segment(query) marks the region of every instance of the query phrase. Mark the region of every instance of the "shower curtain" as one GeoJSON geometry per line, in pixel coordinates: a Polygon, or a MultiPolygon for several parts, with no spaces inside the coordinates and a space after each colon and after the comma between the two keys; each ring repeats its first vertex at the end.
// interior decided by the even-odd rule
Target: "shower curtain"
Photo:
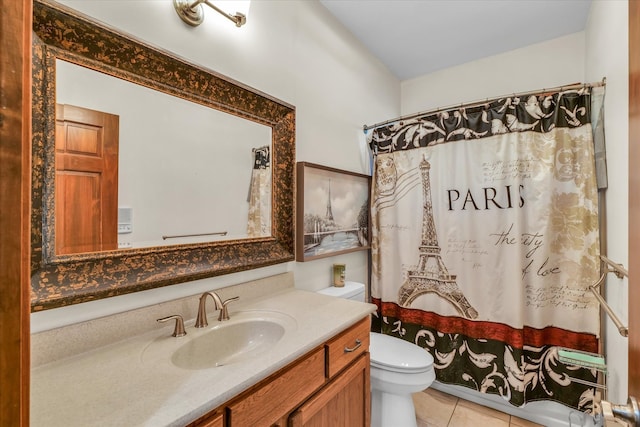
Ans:
{"type": "Polygon", "coordinates": [[[599,243],[598,200],[591,121],[591,88],[575,90],[501,99],[480,106],[444,111],[379,127],[368,136],[375,159],[372,190],[372,301],[379,307],[372,329],[416,343],[433,355],[437,380],[495,394],[518,406],[534,400],[553,400],[581,410],[590,410],[595,389],[572,380],[596,382],[596,371],[560,363],[557,347],[598,352],[599,306],[587,288],[599,279],[599,243]]]}
{"type": "Polygon", "coordinates": [[[271,235],[271,180],[270,157],[270,146],[264,146],[252,149],[253,165],[247,201],[249,206],[247,233],[249,237],[262,237],[271,235]]]}

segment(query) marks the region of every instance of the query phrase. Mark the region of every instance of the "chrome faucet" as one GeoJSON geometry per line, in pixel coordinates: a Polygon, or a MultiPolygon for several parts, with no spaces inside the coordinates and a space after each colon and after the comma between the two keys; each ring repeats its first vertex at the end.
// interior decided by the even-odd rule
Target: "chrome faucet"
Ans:
{"type": "Polygon", "coordinates": [[[206,313],[206,300],[207,296],[211,296],[213,298],[215,305],[215,309],[220,311],[218,318],[219,321],[229,320],[229,316],[227,306],[230,302],[235,301],[239,299],[237,296],[224,301],[222,301],[218,295],[214,292],[204,292],[199,299],[199,305],[195,325],[196,328],[200,328],[208,326],[208,323],[206,313]]]}

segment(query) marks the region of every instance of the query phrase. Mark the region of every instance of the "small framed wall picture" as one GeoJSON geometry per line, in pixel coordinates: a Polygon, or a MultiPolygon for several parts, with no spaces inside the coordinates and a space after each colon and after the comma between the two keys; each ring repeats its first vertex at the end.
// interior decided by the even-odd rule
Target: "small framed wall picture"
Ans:
{"type": "Polygon", "coordinates": [[[297,162],[297,194],[296,233],[296,260],[300,262],[361,250],[369,249],[370,186],[371,180],[368,175],[361,174],[306,162],[297,162]]]}

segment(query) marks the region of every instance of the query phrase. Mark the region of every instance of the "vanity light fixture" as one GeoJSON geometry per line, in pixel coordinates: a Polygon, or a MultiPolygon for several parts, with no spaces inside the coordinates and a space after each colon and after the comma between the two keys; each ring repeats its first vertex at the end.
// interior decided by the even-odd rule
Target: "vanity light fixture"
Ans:
{"type": "Polygon", "coordinates": [[[186,23],[192,26],[197,26],[201,24],[204,18],[204,13],[202,4],[205,4],[213,9],[228,19],[235,23],[236,27],[240,27],[246,23],[246,14],[240,12],[230,13],[227,12],[215,5],[209,0],[173,0],[175,10],[182,20],[186,23]]]}

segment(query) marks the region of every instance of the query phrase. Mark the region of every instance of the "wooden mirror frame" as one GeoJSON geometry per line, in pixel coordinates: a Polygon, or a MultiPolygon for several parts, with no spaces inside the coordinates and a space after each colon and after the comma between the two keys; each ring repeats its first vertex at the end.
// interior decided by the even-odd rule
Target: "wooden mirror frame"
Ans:
{"type": "Polygon", "coordinates": [[[33,110],[31,244],[31,311],[38,311],[73,304],[286,262],[294,259],[294,219],[295,115],[294,107],[209,70],[186,62],[174,55],[143,43],[57,3],[35,0],[33,12],[33,110]],[[55,62],[57,58],[266,125],[272,128],[272,236],[215,242],[55,256],[54,241],[55,72],[55,62]]]}

